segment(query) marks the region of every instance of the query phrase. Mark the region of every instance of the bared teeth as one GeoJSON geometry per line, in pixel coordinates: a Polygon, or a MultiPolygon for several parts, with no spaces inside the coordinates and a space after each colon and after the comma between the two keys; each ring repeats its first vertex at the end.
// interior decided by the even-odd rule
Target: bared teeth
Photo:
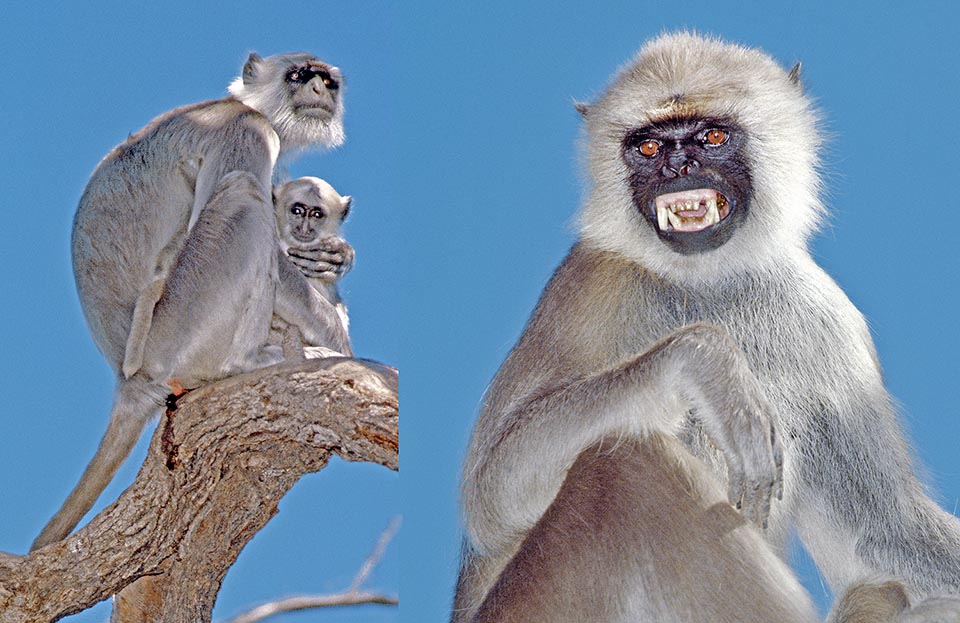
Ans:
{"type": "Polygon", "coordinates": [[[675,192],[657,196],[655,202],[657,225],[661,231],[678,231],[691,232],[700,231],[718,223],[729,214],[730,210],[726,198],[715,190],[706,188],[675,192]]]}
{"type": "Polygon", "coordinates": [[[711,225],[714,224],[719,223],[720,219],[716,198],[707,199],[707,213],[704,221],[711,225]]]}
{"type": "Polygon", "coordinates": [[[671,211],[667,213],[670,223],[674,229],[679,229],[682,227],[682,223],[683,219],[677,214],[671,211]]]}
{"type": "Polygon", "coordinates": [[[664,206],[657,206],[657,212],[658,226],[661,231],[668,231],[669,227],[669,219],[668,215],[669,209],[664,206]]]}

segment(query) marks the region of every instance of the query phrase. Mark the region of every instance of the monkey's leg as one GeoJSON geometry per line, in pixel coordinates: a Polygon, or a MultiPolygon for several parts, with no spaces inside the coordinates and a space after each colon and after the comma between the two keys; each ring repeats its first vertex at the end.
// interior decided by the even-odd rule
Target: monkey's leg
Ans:
{"type": "Polygon", "coordinates": [[[336,307],[313,289],[305,278],[282,252],[278,250],[278,261],[279,283],[276,293],[276,314],[285,321],[300,328],[304,340],[308,345],[328,347],[347,356],[353,355],[348,335],[336,307]]]}
{"type": "Polygon", "coordinates": [[[265,357],[274,304],[277,279],[275,226],[271,204],[256,178],[249,173],[234,172],[224,176],[187,237],[184,246],[171,269],[163,292],[155,307],[144,349],[142,370],[149,378],[165,382],[172,379],[189,389],[204,383],[275,363],[281,359],[278,349],[274,358],[265,357]]]}
{"type": "Polygon", "coordinates": [[[120,381],[107,428],[94,456],[81,476],[80,480],[58,511],[49,521],[31,546],[31,551],[65,538],[90,509],[111,480],[136,443],[150,418],[158,414],[164,402],[165,392],[160,386],[150,383],[138,375],[128,380],[120,381]]]}
{"type": "Polygon", "coordinates": [[[770,551],[759,532],[728,504],[718,481],[673,438],[657,434],[643,439],[606,439],[582,452],[568,472],[556,497],[500,574],[478,611],[473,623],[579,622],[738,623],[810,623],[817,620],[809,598],[783,562],[770,551]]]}
{"type": "Polygon", "coordinates": [[[905,586],[897,580],[860,582],[855,584],[838,599],[826,623],[960,623],[960,597],[951,595],[938,595],[927,597],[912,605],[905,586]]]}
{"type": "Polygon", "coordinates": [[[846,591],[836,602],[826,623],[896,623],[901,620],[901,616],[911,605],[905,589],[899,582],[888,581],[880,583],[858,583],[846,591]]]}

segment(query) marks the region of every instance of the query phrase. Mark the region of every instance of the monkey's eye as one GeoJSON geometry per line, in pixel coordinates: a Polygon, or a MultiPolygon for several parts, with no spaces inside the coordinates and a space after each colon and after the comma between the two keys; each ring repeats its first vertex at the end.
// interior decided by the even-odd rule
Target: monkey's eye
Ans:
{"type": "Polygon", "coordinates": [[[330,90],[337,90],[339,87],[339,83],[330,75],[324,72],[319,72],[318,75],[320,75],[322,79],[324,85],[330,90]]]}
{"type": "Polygon", "coordinates": [[[653,157],[659,150],[661,144],[658,140],[649,139],[642,142],[636,147],[637,151],[646,157],[653,157]]]}
{"type": "Polygon", "coordinates": [[[703,141],[708,145],[713,146],[721,145],[727,141],[729,137],[728,133],[719,129],[709,129],[703,137],[703,141]]]}
{"type": "Polygon", "coordinates": [[[319,219],[323,217],[323,214],[321,210],[317,209],[312,209],[309,214],[310,218],[319,219]]]}
{"type": "Polygon", "coordinates": [[[298,216],[302,216],[306,213],[305,206],[300,203],[296,203],[291,207],[290,211],[293,215],[298,216]]]}

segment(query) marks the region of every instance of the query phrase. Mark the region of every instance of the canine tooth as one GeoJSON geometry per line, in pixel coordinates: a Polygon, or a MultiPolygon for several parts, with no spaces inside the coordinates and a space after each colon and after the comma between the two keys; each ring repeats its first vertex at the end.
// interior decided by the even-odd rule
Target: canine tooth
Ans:
{"type": "Polygon", "coordinates": [[[707,204],[706,221],[710,224],[717,224],[720,220],[719,213],[715,197],[707,200],[707,204]]]}
{"type": "Polygon", "coordinates": [[[670,223],[675,229],[679,229],[682,225],[682,218],[678,215],[672,212],[668,212],[668,216],[670,223]]]}
{"type": "Polygon", "coordinates": [[[669,211],[666,206],[657,206],[657,217],[659,229],[662,231],[668,231],[669,220],[668,215],[669,211]]]}

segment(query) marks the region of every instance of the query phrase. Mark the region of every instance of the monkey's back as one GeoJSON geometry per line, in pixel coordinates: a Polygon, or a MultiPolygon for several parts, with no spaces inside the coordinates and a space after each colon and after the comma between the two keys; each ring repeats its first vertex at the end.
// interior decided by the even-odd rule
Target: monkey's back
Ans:
{"type": "Polygon", "coordinates": [[[72,253],[74,272],[81,304],[95,342],[115,370],[120,366],[137,296],[154,276],[158,257],[166,246],[186,235],[195,199],[198,175],[206,156],[228,150],[251,125],[262,133],[270,124],[258,113],[232,98],[189,105],[161,115],[107,154],[94,171],[80,200],[73,224],[72,253]]]}

